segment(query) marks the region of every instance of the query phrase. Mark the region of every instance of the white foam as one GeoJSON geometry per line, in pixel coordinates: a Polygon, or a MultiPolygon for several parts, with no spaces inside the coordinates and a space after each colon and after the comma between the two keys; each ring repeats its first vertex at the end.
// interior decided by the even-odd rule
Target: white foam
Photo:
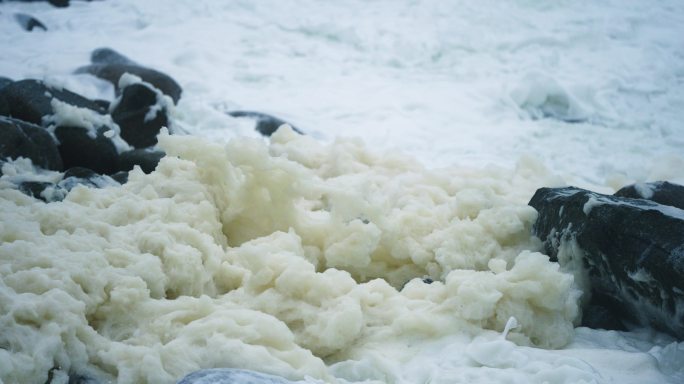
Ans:
{"type": "Polygon", "coordinates": [[[535,181],[520,176],[524,171],[502,178],[498,172],[427,171],[408,158],[374,154],[355,141],[341,141],[327,148],[286,128],[274,134],[270,148],[261,141],[245,139],[231,141],[226,148],[197,138],[160,135],[160,146],[169,154],[151,175],[133,172],[124,187],[99,189],[76,188],[60,203],[29,203],[5,191],[0,206],[7,220],[0,230],[0,256],[12,270],[2,269],[3,327],[12,331],[0,340],[12,352],[8,357],[15,370],[5,373],[4,380],[41,379],[53,363],[117,376],[120,382],[140,381],[169,382],[192,370],[222,364],[269,371],[289,377],[331,378],[323,361],[342,360],[365,355],[365,346],[417,339],[433,339],[456,333],[476,335],[489,328],[502,332],[513,315],[520,323],[507,337],[522,344],[559,348],[570,341],[577,310],[571,279],[544,255],[528,251],[537,245],[528,234],[536,213],[523,203],[514,203],[516,192],[535,181]],[[502,260],[508,267],[487,270],[491,259],[502,260]],[[25,322],[54,324],[46,329],[25,328],[25,322]],[[427,275],[438,281],[426,285],[420,278],[427,275]],[[21,363],[26,356],[34,356],[31,365],[21,363]],[[481,196],[474,202],[469,196],[476,191],[481,196]]]}
{"type": "Polygon", "coordinates": [[[653,196],[654,192],[653,186],[648,185],[650,184],[642,183],[636,183],[634,186],[636,190],[641,197],[645,199],[649,199],[653,196]]]}
{"type": "Polygon", "coordinates": [[[87,108],[80,108],[54,98],[50,101],[54,114],[43,117],[44,124],[49,124],[48,130],[54,135],[55,129],[60,126],[67,126],[81,128],[85,130],[90,138],[95,139],[99,129],[107,128],[105,136],[111,140],[119,153],[133,149],[120,135],[120,128],[112,119],[110,115],[103,115],[87,108]]]}
{"type": "Polygon", "coordinates": [[[633,209],[649,211],[657,211],[664,215],[679,219],[684,219],[684,210],[676,207],[654,203],[649,201],[633,202],[626,200],[615,200],[610,197],[591,193],[588,199],[583,206],[583,212],[588,216],[595,207],[605,205],[628,206],[635,207],[633,209]]]}

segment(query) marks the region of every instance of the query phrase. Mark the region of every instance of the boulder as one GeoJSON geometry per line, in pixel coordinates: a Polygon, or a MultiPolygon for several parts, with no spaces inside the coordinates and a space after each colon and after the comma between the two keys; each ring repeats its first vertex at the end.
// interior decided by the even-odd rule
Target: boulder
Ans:
{"type": "Polygon", "coordinates": [[[110,176],[113,180],[123,185],[123,184],[127,183],[128,179],[128,172],[126,171],[120,171],[111,175],[110,176]]]}
{"type": "Polygon", "coordinates": [[[281,119],[264,113],[252,111],[232,111],[227,113],[233,117],[254,119],[256,122],[256,130],[263,135],[269,137],[282,125],[286,124],[290,125],[295,132],[302,134],[302,131],[301,131],[292,125],[281,119]]]}
{"type": "Polygon", "coordinates": [[[645,183],[638,183],[624,187],[616,192],[613,196],[644,199],[650,200],[660,204],[676,207],[684,210],[684,186],[664,181],[657,181],[659,182],[645,183]]]}
{"type": "Polygon", "coordinates": [[[59,142],[59,151],[65,168],[78,167],[85,167],[102,174],[112,174],[118,171],[118,152],[111,140],[104,135],[108,128],[103,128],[97,129],[95,137],[91,136],[88,130],[81,127],[67,126],[59,126],[55,128],[54,133],[59,142]]]}
{"type": "Polygon", "coordinates": [[[222,368],[208,369],[193,372],[182,379],[176,384],[286,384],[295,382],[276,376],[242,369],[222,368]]]}
{"type": "Polygon", "coordinates": [[[16,13],[14,16],[15,19],[22,28],[26,31],[32,31],[37,28],[38,29],[42,29],[43,31],[47,31],[47,27],[44,24],[34,17],[30,15],[22,13],[16,13]]]}
{"type": "Polygon", "coordinates": [[[54,114],[52,103],[53,98],[74,106],[81,108],[86,108],[102,114],[107,112],[99,106],[90,100],[70,91],[53,87],[46,84],[41,81],[29,79],[13,82],[0,89],[0,98],[4,97],[9,106],[9,116],[39,125],[43,125],[43,117],[54,114]]]}
{"type": "Polygon", "coordinates": [[[91,53],[91,63],[96,64],[119,64],[128,65],[139,66],[139,64],[120,53],[110,48],[105,47],[96,49],[91,53]]]}
{"type": "Polygon", "coordinates": [[[23,80],[14,82],[0,90],[0,97],[8,101],[9,107],[9,115],[17,119],[48,127],[57,140],[58,150],[65,168],[80,166],[89,168],[99,173],[110,174],[118,171],[118,152],[111,138],[106,137],[105,132],[113,129],[113,122],[110,117],[105,115],[106,110],[96,103],[70,91],[49,86],[38,80],[23,80]]]}
{"type": "MultiPolygon", "coordinates": [[[[82,167],[75,167],[67,169],[64,173],[50,172],[23,172],[18,174],[12,173],[3,176],[3,181],[8,185],[27,195],[46,202],[62,201],[71,190],[78,186],[83,186],[89,188],[103,188],[107,187],[118,186],[126,182],[127,171],[123,181],[113,177],[99,174],[90,169],[82,167]]],[[[0,160],[0,171],[3,164],[0,160]]],[[[114,176],[121,176],[118,173],[114,176]]]]}
{"type": "Polygon", "coordinates": [[[649,326],[668,333],[680,339],[684,339],[684,210],[647,200],[604,195],[572,187],[554,189],[542,188],[535,193],[529,204],[540,213],[532,231],[543,241],[546,253],[563,267],[586,279],[591,295],[591,300],[585,312],[598,306],[607,309],[607,315],[584,314],[591,322],[584,324],[606,328],[619,328],[624,325],[649,326]]]}
{"type": "Polygon", "coordinates": [[[55,183],[33,180],[22,181],[17,188],[24,193],[38,199],[48,202],[61,201],[74,188],[80,185],[90,188],[102,188],[121,184],[115,179],[111,177],[101,175],[87,168],[81,167],[73,167],[64,172],[60,181],[55,183]]]}
{"type": "Polygon", "coordinates": [[[66,170],[63,175],[62,182],[67,181],[71,184],[83,184],[88,186],[97,187],[99,183],[95,181],[95,179],[103,177],[90,169],[83,167],[74,167],[66,170]]]}
{"type": "Polygon", "coordinates": [[[159,162],[166,154],[162,151],[157,151],[142,149],[137,149],[124,152],[119,155],[119,171],[130,171],[138,164],[144,173],[148,174],[154,171],[159,162]]]}
{"type": "Polygon", "coordinates": [[[176,104],[179,100],[182,93],[182,89],[174,79],[163,73],[143,66],[138,64],[117,52],[108,48],[98,48],[91,55],[91,65],[85,66],[76,70],[76,73],[88,73],[110,82],[116,87],[118,92],[119,80],[124,73],[129,73],[139,77],[144,81],[151,84],[165,94],[171,97],[176,104]]]}
{"type": "Polygon", "coordinates": [[[45,169],[61,171],[63,168],[63,162],[54,139],[44,128],[19,120],[7,117],[0,116],[0,159],[10,158],[15,159],[19,157],[23,157],[31,159],[34,165],[45,169]]]}
{"type": "Polygon", "coordinates": [[[57,187],[67,192],[79,185],[81,185],[92,188],[103,188],[120,184],[118,181],[110,177],[99,174],[90,169],[82,167],[73,167],[64,172],[63,178],[57,185],[57,187]]]}
{"type": "Polygon", "coordinates": [[[43,191],[49,187],[54,187],[54,183],[39,181],[24,181],[17,186],[18,190],[27,195],[42,200],[46,200],[42,195],[43,191]]]}
{"type": "Polygon", "coordinates": [[[136,148],[144,148],[152,146],[157,143],[157,137],[162,127],[167,126],[168,122],[167,111],[155,90],[143,83],[134,83],[126,87],[122,90],[120,98],[116,104],[111,114],[113,119],[119,126],[121,130],[121,137],[129,144],[136,148]]]}

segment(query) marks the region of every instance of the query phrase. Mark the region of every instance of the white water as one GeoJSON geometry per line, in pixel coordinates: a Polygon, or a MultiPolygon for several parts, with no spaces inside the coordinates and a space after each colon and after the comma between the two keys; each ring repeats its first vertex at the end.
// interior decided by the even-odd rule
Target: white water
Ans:
{"type": "MultiPolygon", "coordinates": [[[[443,279],[460,265],[497,275],[510,268],[520,249],[535,249],[534,241],[520,237],[532,220],[522,208],[536,187],[566,182],[608,192],[629,182],[655,180],[684,181],[683,133],[684,87],[684,6],[678,2],[617,1],[503,2],[386,1],[325,3],[310,1],[119,1],[75,3],[68,9],[56,9],[44,4],[0,3],[0,44],[3,48],[0,76],[41,78],[91,97],[114,98],[111,86],[87,76],[70,74],[98,47],[109,46],[178,80],[185,92],[174,114],[180,128],[215,141],[243,135],[257,137],[248,121],[225,116],[226,109],[249,109],[275,113],[324,143],[340,135],[361,137],[371,154],[349,143],[334,152],[307,145],[287,149],[290,160],[344,177],[324,188],[350,192],[331,194],[343,221],[330,224],[332,233],[320,233],[292,218],[281,222],[255,223],[240,233],[245,217],[226,232],[250,241],[256,233],[264,236],[255,249],[271,249],[267,265],[297,256],[321,261],[312,248],[298,249],[297,238],[326,238],[325,251],[325,266],[348,270],[357,282],[380,275],[397,287],[402,279],[424,274],[443,279]],[[363,228],[358,214],[393,218],[378,229],[381,243],[399,242],[391,257],[400,257],[403,249],[424,250],[405,274],[378,270],[362,277],[369,260],[347,260],[332,245],[347,240],[342,249],[370,247],[379,234],[363,228]],[[397,149],[430,168],[455,167],[432,173],[408,165],[394,155],[381,159],[367,170],[359,166],[389,149],[397,149]],[[10,17],[15,10],[35,15],[49,28],[48,32],[23,32],[10,17]],[[465,231],[447,218],[476,216],[492,207],[501,210],[465,231]],[[374,207],[378,192],[403,207],[403,218],[374,207]],[[424,230],[450,228],[454,238],[471,239],[448,242],[446,237],[429,238],[424,230]],[[366,181],[364,171],[376,176],[374,188],[363,188],[366,181]],[[428,267],[432,256],[440,267],[428,267]],[[482,243],[497,249],[488,254],[482,243]]],[[[39,311],[40,334],[27,333],[15,342],[31,351],[38,339],[51,341],[37,356],[0,361],[0,378],[13,383],[24,366],[46,374],[52,355],[74,367],[94,365],[109,372],[126,372],[128,380],[168,381],[192,368],[224,362],[296,378],[306,374],[332,381],[334,376],[354,381],[458,383],[463,382],[677,382],[683,377],[684,347],[658,335],[577,329],[572,343],[557,351],[525,347],[525,337],[536,335],[539,344],[557,347],[570,339],[561,333],[555,343],[550,333],[564,328],[519,312],[535,306],[522,299],[499,316],[478,314],[490,323],[480,324],[461,307],[451,323],[438,316],[419,317],[424,308],[407,312],[420,337],[389,324],[396,308],[408,305],[403,300],[426,300],[441,308],[448,285],[412,286],[400,295],[391,289],[356,284],[351,278],[336,277],[360,293],[380,289],[387,297],[384,311],[345,312],[358,297],[329,293],[328,300],[342,302],[322,312],[294,306],[284,313],[265,296],[215,298],[224,288],[212,286],[221,270],[208,268],[173,273],[171,255],[184,254],[185,235],[169,238],[173,208],[156,199],[169,187],[191,203],[197,190],[217,188],[213,180],[186,184],[190,165],[170,164],[168,174],[130,184],[129,192],[149,184],[148,200],[108,213],[94,208],[129,202],[125,191],[89,192],[77,189],[65,204],[46,212],[17,195],[3,195],[3,232],[14,239],[28,233],[26,241],[51,250],[80,265],[76,239],[42,243],[41,230],[69,230],[56,217],[72,217],[73,225],[92,229],[73,233],[103,249],[125,249],[134,255],[146,249],[112,226],[112,220],[140,220],[140,232],[158,227],[157,237],[168,240],[170,253],[148,251],[162,256],[161,271],[134,264],[122,268],[116,253],[96,262],[111,281],[121,281],[120,269],[149,282],[151,298],[132,290],[131,301],[149,304],[136,311],[125,302],[85,302],[118,328],[93,335],[79,318],[57,321],[39,311]],[[270,329],[280,330],[258,342],[236,342],[245,333],[219,324],[175,329],[162,336],[142,326],[150,316],[172,315],[165,303],[151,304],[157,283],[160,297],[167,285],[188,298],[171,304],[196,308],[192,297],[207,293],[211,311],[229,311],[225,317],[243,316],[262,336],[270,329]],[[299,316],[313,328],[324,327],[342,312],[350,316],[329,332],[342,334],[326,340],[326,331],[303,331],[294,325],[299,316]],[[499,337],[512,310],[523,326],[511,335],[520,347],[499,337]],[[207,354],[183,355],[190,339],[216,340],[207,354]],[[374,324],[358,344],[343,324],[374,324]],[[106,340],[129,337],[138,325],[144,330],[128,341],[139,349],[106,340]],[[78,330],[74,337],[89,346],[83,351],[68,333],[53,339],[60,330],[78,330]],[[258,348],[265,340],[281,340],[269,353],[258,348]],[[163,356],[138,369],[142,355],[163,356]],[[217,352],[223,343],[231,346],[224,356],[217,352]],[[136,317],[115,322],[129,310],[136,317]],[[236,359],[234,349],[243,350],[244,360],[236,359]],[[222,308],[215,300],[228,300],[231,306],[222,308]],[[286,322],[276,326],[271,315],[286,322]],[[174,176],[175,165],[185,173],[174,176]]],[[[219,261],[226,242],[213,226],[230,226],[234,216],[198,228],[219,261]]],[[[18,283],[16,253],[5,253],[3,280],[18,283]]],[[[526,278],[535,283],[555,276],[547,264],[535,262],[537,270],[526,278]]],[[[228,159],[236,164],[264,164],[248,151],[228,159]]],[[[73,301],[75,314],[85,305],[54,293],[58,309],[73,301]]],[[[28,272],[45,284],[55,284],[44,270],[28,272]]],[[[63,281],[85,284],[79,271],[66,265],[76,276],[63,281]]],[[[317,200],[315,192],[286,191],[317,200]]],[[[563,313],[558,300],[549,304],[556,315],[563,313]]],[[[255,185],[274,191],[277,185],[262,181],[255,185]]],[[[204,209],[226,209],[219,197],[216,204],[204,209]]],[[[48,263],[38,255],[26,263],[48,263]]],[[[300,169],[275,160],[284,170],[300,169]]],[[[241,268],[264,268],[234,261],[241,268]]],[[[6,321],[0,325],[15,332],[17,328],[6,321]]],[[[316,178],[300,175],[305,185],[316,178]]],[[[483,306],[492,296],[473,301],[483,306]]],[[[197,224],[183,215],[180,223],[197,224]]],[[[367,250],[353,255],[378,255],[367,250]]],[[[235,254],[250,252],[242,245],[235,254]]],[[[186,153],[186,161],[200,156],[186,153]]]]}

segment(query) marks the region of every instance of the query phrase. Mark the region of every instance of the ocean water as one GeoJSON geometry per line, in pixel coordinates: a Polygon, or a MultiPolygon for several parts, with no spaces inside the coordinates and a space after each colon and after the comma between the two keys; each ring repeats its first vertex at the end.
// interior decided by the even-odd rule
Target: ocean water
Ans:
{"type": "Polygon", "coordinates": [[[44,4],[0,3],[0,75],[16,79],[39,78],[94,98],[114,98],[112,85],[72,71],[88,63],[91,50],[105,45],[175,78],[185,91],[173,114],[173,129],[190,135],[161,136],[160,146],[170,154],[153,175],[133,174],[125,187],[75,190],[61,203],[42,204],[11,190],[0,188],[0,380],[7,383],[44,382],[52,367],[56,383],[70,371],[123,383],[171,383],[192,370],[216,366],[247,368],[312,382],[439,383],[675,383],[684,379],[684,344],[645,330],[625,333],[578,328],[580,287],[539,253],[539,241],[528,236],[536,212],[525,205],[537,187],[573,184],[607,193],[634,181],[665,180],[684,183],[684,45],[684,5],[677,1],[509,1],[341,1],[122,1],[76,2],[64,10],[44,4]],[[282,117],[306,133],[305,138],[283,129],[269,143],[258,136],[249,120],[229,117],[226,110],[258,110],[282,117]],[[25,32],[11,19],[14,12],[30,13],[47,25],[48,31],[25,32]]]}

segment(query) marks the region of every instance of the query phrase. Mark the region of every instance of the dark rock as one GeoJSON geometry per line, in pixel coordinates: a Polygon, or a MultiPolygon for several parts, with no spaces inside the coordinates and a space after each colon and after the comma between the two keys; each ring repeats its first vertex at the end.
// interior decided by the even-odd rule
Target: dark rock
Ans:
{"type": "Polygon", "coordinates": [[[120,171],[111,175],[110,176],[112,179],[123,185],[123,184],[127,183],[128,179],[128,172],[126,171],[120,171]]]}
{"type": "Polygon", "coordinates": [[[91,100],[93,101],[93,103],[97,104],[100,108],[106,111],[108,111],[111,104],[110,101],[100,99],[91,100]]]}
{"type": "Polygon", "coordinates": [[[0,94],[0,116],[9,116],[10,114],[10,106],[6,99],[3,95],[0,94]]]}
{"type": "Polygon", "coordinates": [[[31,181],[26,181],[18,184],[18,189],[25,194],[33,197],[37,199],[45,200],[43,196],[41,195],[44,190],[49,187],[54,186],[54,184],[49,182],[31,181]]]}
{"type": "Polygon", "coordinates": [[[229,115],[238,118],[248,118],[256,120],[256,130],[265,136],[271,136],[281,125],[286,124],[290,125],[295,132],[302,134],[302,131],[301,131],[292,125],[281,119],[264,113],[251,111],[232,111],[228,113],[229,115]]]}
{"type": "Polygon", "coordinates": [[[154,171],[159,162],[165,155],[165,153],[161,151],[154,151],[142,149],[137,149],[125,152],[124,152],[119,155],[119,167],[120,171],[129,171],[133,169],[135,165],[139,165],[144,173],[148,174],[154,171]]]}
{"type": "Polygon", "coordinates": [[[58,184],[58,186],[68,192],[76,186],[78,185],[82,185],[93,188],[98,188],[110,185],[112,184],[101,175],[88,168],[82,167],[74,167],[67,170],[64,174],[62,179],[58,184]]]}
{"type": "Polygon", "coordinates": [[[69,379],[68,384],[98,384],[102,382],[98,380],[91,377],[79,374],[70,373],[69,375],[69,379]]]}
{"type": "Polygon", "coordinates": [[[0,89],[1,89],[10,84],[14,81],[13,80],[9,78],[5,77],[0,77],[0,89]]]}
{"type": "Polygon", "coordinates": [[[54,128],[54,134],[58,141],[58,150],[65,168],[79,166],[91,168],[99,173],[109,174],[118,171],[118,154],[113,142],[102,134],[113,127],[105,126],[97,127],[90,129],[72,126],[52,126],[52,122],[45,117],[55,114],[51,101],[55,99],[75,107],[89,109],[99,114],[104,114],[105,110],[94,102],[74,93],[64,89],[57,89],[35,80],[22,80],[11,84],[0,90],[0,97],[4,97],[8,102],[10,109],[9,113],[12,117],[37,124],[54,128]]]}
{"type": "Polygon", "coordinates": [[[34,17],[30,15],[22,13],[16,13],[14,16],[16,20],[22,28],[26,31],[32,31],[37,28],[42,30],[47,31],[47,27],[41,22],[34,17]]]}
{"type": "Polygon", "coordinates": [[[0,159],[10,158],[15,159],[19,157],[23,157],[31,159],[34,165],[46,169],[59,171],[63,169],[63,163],[55,141],[51,135],[43,128],[23,121],[14,119],[7,117],[0,116],[0,159]]]}
{"type": "Polygon", "coordinates": [[[64,7],[68,7],[69,5],[69,0],[15,0],[13,1],[26,2],[47,2],[56,7],[62,8],[64,7]]]}
{"type": "Polygon", "coordinates": [[[190,374],[181,379],[177,384],[286,384],[295,382],[276,376],[242,369],[222,368],[216,368],[197,371],[190,374]]]}
{"type": "Polygon", "coordinates": [[[588,275],[592,298],[590,305],[597,305],[606,309],[624,324],[632,324],[652,327],[671,334],[680,339],[684,339],[684,210],[646,200],[607,196],[572,187],[555,189],[543,188],[536,192],[529,204],[540,212],[533,233],[543,241],[545,250],[552,260],[559,260],[559,251],[569,248],[564,246],[575,240],[581,251],[581,261],[588,275]]]}
{"type": "Polygon", "coordinates": [[[628,330],[616,311],[610,309],[615,307],[614,301],[608,297],[604,297],[596,294],[586,308],[583,309],[582,320],[582,326],[594,329],[606,329],[624,331],[628,330]],[[602,303],[610,303],[609,305],[601,304],[602,303]]]}
{"type": "Polygon", "coordinates": [[[668,181],[658,181],[660,182],[642,183],[631,185],[624,187],[615,193],[614,196],[645,199],[653,201],[657,203],[684,209],[684,186],[667,182],[668,181]]]}
{"type": "MultiPolygon", "coordinates": [[[[10,107],[8,102],[4,96],[0,92],[0,116],[9,116],[10,114],[10,107]]],[[[14,81],[9,78],[4,77],[0,77],[0,90],[1,90],[6,86],[12,83],[14,81]]]]}
{"type": "Polygon", "coordinates": [[[95,138],[91,137],[86,129],[80,127],[64,126],[59,126],[54,131],[59,143],[59,152],[62,158],[65,168],[78,167],[84,167],[89,168],[101,174],[112,174],[118,171],[118,153],[114,145],[111,140],[104,136],[105,128],[98,129],[95,138]]]}
{"type": "Polygon", "coordinates": [[[111,177],[101,175],[88,168],[80,167],[73,167],[64,172],[62,180],[55,184],[50,184],[53,188],[49,191],[37,197],[49,202],[62,201],[71,190],[78,186],[83,186],[89,188],[102,188],[121,184],[111,177]]]}
{"type": "Polygon", "coordinates": [[[136,66],[140,65],[129,58],[110,48],[96,48],[91,54],[91,63],[96,64],[117,64],[132,65],[136,66]]]}
{"type": "Polygon", "coordinates": [[[54,114],[51,102],[53,98],[57,99],[68,104],[81,108],[87,108],[102,114],[107,112],[95,103],[77,94],[65,89],[59,89],[51,87],[40,81],[28,79],[14,82],[0,89],[0,97],[4,97],[8,104],[10,109],[9,114],[12,117],[39,125],[43,125],[43,117],[54,114]]]}
{"type": "Polygon", "coordinates": [[[52,5],[56,7],[68,7],[69,5],[69,0],[48,0],[48,2],[52,5]]]}
{"type": "MultiPolygon", "coordinates": [[[[67,384],[98,384],[102,382],[86,375],[70,372],[68,375],[68,380],[67,384]]],[[[53,380],[55,379],[55,373],[63,370],[58,367],[52,367],[48,372],[48,377],[45,384],[54,384],[53,380]]]]}
{"type": "Polygon", "coordinates": [[[81,167],[74,167],[66,170],[63,175],[63,179],[70,178],[90,179],[95,177],[99,177],[101,176],[89,168],[81,167]]]}
{"type": "Polygon", "coordinates": [[[124,73],[129,73],[139,77],[144,81],[151,84],[156,88],[173,99],[174,103],[178,102],[182,94],[182,90],[178,83],[169,76],[163,73],[140,65],[129,59],[125,56],[109,48],[100,48],[93,51],[91,58],[92,65],[85,66],[76,70],[76,73],[88,73],[108,81],[112,83],[118,89],[119,80],[124,73]]]}
{"type": "Polygon", "coordinates": [[[128,86],[123,89],[120,100],[112,112],[112,118],[119,126],[121,130],[121,137],[132,146],[136,148],[144,148],[152,146],[157,143],[157,137],[162,127],[167,126],[168,122],[167,112],[158,98],[157,92],[146,85],[140,83],[136,83],[128,86]]]}

